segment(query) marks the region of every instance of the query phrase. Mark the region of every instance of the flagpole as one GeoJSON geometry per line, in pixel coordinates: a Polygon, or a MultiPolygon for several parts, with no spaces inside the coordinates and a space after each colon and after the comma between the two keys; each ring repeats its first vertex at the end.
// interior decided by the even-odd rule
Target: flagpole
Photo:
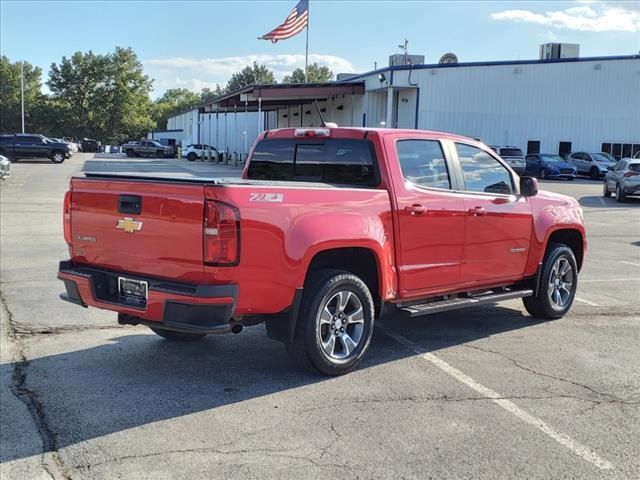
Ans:
{"type": "Polygon", "coordinates": [[[309,33],[310,11],[310,7],[309,2],[307,5],[307,15],[306,34],[306,38],[305,61],[305,83],[308,83],[309,80],[308,75],[308,55],[309,37],[309,33]]]}

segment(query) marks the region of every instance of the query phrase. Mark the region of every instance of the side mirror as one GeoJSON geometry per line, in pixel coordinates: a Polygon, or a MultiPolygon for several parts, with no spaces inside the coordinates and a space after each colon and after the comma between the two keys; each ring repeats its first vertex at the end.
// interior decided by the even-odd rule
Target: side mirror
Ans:
{"type": "Polygon", "coordinates": [[[525,197],[531,197],[537,195],[538,191],[538,183],[536,178],[524,176],[520,178],[520,194],[525,197]]]}
{"type": "Polygon", "coordinates": [[[616,166],[610,166],[612,165],[608,166],[607,165],[607,170],[609,171],[613,171],[615,167],[616,166]]]}

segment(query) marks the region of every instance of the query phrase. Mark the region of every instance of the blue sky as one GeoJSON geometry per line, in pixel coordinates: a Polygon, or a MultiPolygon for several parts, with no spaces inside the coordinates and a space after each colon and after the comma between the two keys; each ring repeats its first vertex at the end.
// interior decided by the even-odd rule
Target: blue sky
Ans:
{"type": "MultiPolygon", "coordinates": [[[[14,61],[23,59],[43,68],[46,77],[50,64],[78,50],[105,53],[117,46],[132,47],[144,63],[146,73],[155,79],[155,96],[168,88],[183,87],[195,90],[226,81],[232,73],[255,60],[268,65],[279,78],[304,63],[304,34],[275,44],[256,39],[283,21],[296,2],[292,1],[43,1],[0,0],[0,44],[2,53],[14,61]]],[[[456,1],[366,1],[310,0],[310,60],[329,65],[335,73],[372,70],[375,62],[380,66],[386,65],[389,54],[401,52],[398,46],[406,37],[409,41],[409,53],[426,55],[427,63],[436,62],[444,52],[455,52],[461,61],[525,59],[537,58],[539,44],[551,41],[581,43],[581,56],[634,54],[640,52],[640,2],[595,1],[583,0],[566,2],[456,1]]]]}

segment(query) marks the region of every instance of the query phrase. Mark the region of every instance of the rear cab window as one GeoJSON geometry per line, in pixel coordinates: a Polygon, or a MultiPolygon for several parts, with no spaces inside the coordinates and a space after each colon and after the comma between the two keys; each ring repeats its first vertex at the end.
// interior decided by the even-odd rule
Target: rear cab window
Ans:
{"type": "Polygon", "coordinates": [[[504,157],[522,157],[524,156],[522,150],[515,148],[501,148],[500,151],[500,155],[504,157]]]}
{"type": "Polygon", "coordinates": [[[378,168],[372,144],[369,140],[334,138],[317,138],[309,139],[287,138],[263,139],[256,145],[247,170],[247,178],[258,180],[314,182],[358,186],[377,186],[380,182],[378,168]]]}

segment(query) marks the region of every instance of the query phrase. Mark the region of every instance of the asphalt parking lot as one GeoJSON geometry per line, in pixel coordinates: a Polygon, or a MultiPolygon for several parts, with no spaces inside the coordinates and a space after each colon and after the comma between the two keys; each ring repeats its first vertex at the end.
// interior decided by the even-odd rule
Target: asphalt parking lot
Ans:
{"type": "MultiPolygon", "coordinates": [[[[1,285],[2,301],[0,478],[5,479],[100,479],[325,478],[488,479],[511,478],[638,479],[640,470],[640,199],[621,204],[601,197],[602,183],[588,180],[542,182],[540,187],[574,196],[584,207],[589,246],[575,304],[567,317],[550,323],[530,319],[519,300],[412,320],[386,319],[378,325],[370,352],[360,368],[347,376],[329,379],[300,373],[290,362],[281,345],[266,338],[263,326],[246,328],[241,335],[209,338],[195,344],[171,344],[142,327],[118,327],[114,313],[76,307],[58,300],[63,286],[56,278],[57,262],[67,256],[61,225],[61,202],[70,175],[82,172],[90,155],[78,155],[58,166],[44,161],[12,164],[12,177],[1,182],[1,285]]],[[[148,168],[178,175],[237,176],[238,170],[187,161],[95,159],[90,168],[100,170],[148,168]]]]}

